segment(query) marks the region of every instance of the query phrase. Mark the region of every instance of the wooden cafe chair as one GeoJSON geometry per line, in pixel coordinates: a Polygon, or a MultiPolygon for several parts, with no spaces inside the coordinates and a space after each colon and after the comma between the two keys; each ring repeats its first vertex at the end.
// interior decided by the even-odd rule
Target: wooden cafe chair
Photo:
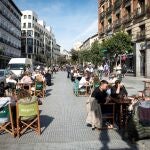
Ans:
{"type": "Polygon", "coordinates": [[[3,133],[5,132],[11,134],[14,138],[15,136],[15,130],[13,120],[12,114],[11,105],[8,101],[3,102],[3,105],[2,102],[2,100],[0,100],[1,102],[0,102],[2,105],[1,104],[0,111],[0,132],[3,133]]]}
{"type": "Polygon", "coordinates": [[[109,109],[109,112],[107,113],[103,113],[103,110],[102,113],[102,118],[103,122],[105,120],[111,120],[112,124],[112,128],[108,128],[104,126],[102,126],[102,129],[113,129],[114,128],[115,120],[115,103],[103,103],[105,104],[101,103],[100,106],[101,106],[101,110],[108,109],[109,109]]]}
{"type": "Polygon", "coordinates": [[[46,91],[46,87],[45,82],[41,82],[37,81],[36,80],[35,85],[34,89],[35,87],[34,91],[34,95],[38,97],[42,97],[44,101],[46,91]]]}
{"type": "Polygon", "coordinates": [[[22,102],[18,101],[17,104],[16,108],[17,114],[17,136],[19,137],[29,129],[31,129],[40,135],[41,133],[40,123],[40,119],[38,103],[37,101],[26,102],[22,102]]]}

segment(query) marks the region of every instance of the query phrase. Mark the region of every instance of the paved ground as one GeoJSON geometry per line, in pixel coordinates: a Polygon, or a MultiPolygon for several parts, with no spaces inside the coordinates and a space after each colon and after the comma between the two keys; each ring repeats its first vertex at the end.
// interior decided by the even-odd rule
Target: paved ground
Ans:
{"type": "MultiPolygon", "coordinates": [[[[105,150],[110,149],[115,150],[128,149],[132,149],[134,148],[124,141],[122,139],[120,135],[116,130],[102,131],[92,131],[90,127],[86,127],[85,121],[86,115],[85,104],[86,98],[82,97],[74,97],[72,90],[72,85],[71,81],[66,78],[66,73],[60,72],[54,76],[54,85],[48,88],[47,93],[47,97],[40,108],[41,112],[41,122],[42,132],[41,137],[31,132],[24,135],[20,138],[12,138],[9,134],[0,135],[0,150],[11,150],[9,149],[16,150],[53,150],[105,150]]],[[[130,84],[127,84],[126,79],[124,80],[128,87],[129,90],[134,86],[136,88],[130,90],[131,95],[135,91],[137,87],[141,88],[141,83],[136,87],[138,80],[134,82],[131,76],[128,80],[130,84]]],[[[149,145],[149,141],[147,142],[143,141],[142,148],[140,142],[140,149],[146,149],[143,147],[149,145]]]]}

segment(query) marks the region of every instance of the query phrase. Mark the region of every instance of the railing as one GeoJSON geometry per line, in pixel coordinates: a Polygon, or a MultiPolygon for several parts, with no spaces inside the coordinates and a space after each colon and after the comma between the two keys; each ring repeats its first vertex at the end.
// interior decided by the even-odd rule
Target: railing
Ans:
{"type": "Polygon", "coordinates": [[[132,21],[133,15],[131,14],[125,14],[127,15],[123,16],[122,21],[122,23],[126,24],[124,23],[130,23],[128,22],[132,21]]]}
{"type": "Polygon", "coordinates": [[[17,49],[20,49],[20,47],[19,47],[15,44],[1,37],[0,38],[0,42],[8,45],[13,47],[17,49]]]}
{"type": "Polygon", "coordinates": [[[106,32],[108,32],[112,30],[112,24],[108,25],[105,27],[106,32]]]}
{"type": "Polygon", "coordinates": [[[145,39],[146,36],[145,31],[146,30],[142,30],[144,31],[138,32],[136,36],[137,40],[145,39]]]}
{"type": "Polygon", "coordinates": [[[122,4],[122,0],[116,0],[114,4],[114,10],[118,9],[121,5],[122,4]]]}
{"type": "Polygon", "coordinates": [[[12,8],[11,10],[10,7],[5,0],[1,0],[2,3],[10,10],[12,14],[14,14],[15,17],[19,20],[20,20],[19,16],[13,11],[12,12],[12,8]]]}
{"type": "Polygon", "coordinates": [[[100,13],[100,19],[104,19],[105,17],[105,11],[104,11],[100,13]]]}
{"type": "Polygon", "coordinates": [[[100,35],[103,35],[105,33],[105,29],[103,28],[101,29],[100,30],[100,35]]]}
{"type": "Polygon", "coordinates": [[[109,6],[106,10],[106,15],[107,15],[111,14],[112,10],[112,6],[109,6]]]}
{"type": "Polygon", "coordinates": [[[9,19],[11,18],[6,15],[8,14],[5,14],[1,9],[0,11],[0,15],[1,13],[4,17],[5,18],[17,28],[20,30],[22,29],[11,19],[9,19]]]}
{"type": "Polygon", "coordinates": [[[105,0],[100,0],[100,5],[104,4],[105,0]]]}
{"type": "Polygon", "coordinates": [[[146,15],[147,12],[145,7],[144,6],[140,8],[137,8],[134,12],[134,17],[135,19],[143,16],[146,15]]]}
{"type": "Polygon", "coordinates": [[[113,27],[115,28],[119,28],[117,27],[121,26],[121,19],[116,19],[118,20],[114,21],[113,27]]]}
{"type": "Polygon", "coordinates": [[[8,27],[2,24],[2,21],[0,24],[0,27],[4,30],[18,39],[22,38],[9,29],[8,28],[8,27]]]}
{"type": "Polygon", "coordinates": [[[124,4],[129,3],[132,1],[130,0],[123,0],[123,2],[124,4]]]}

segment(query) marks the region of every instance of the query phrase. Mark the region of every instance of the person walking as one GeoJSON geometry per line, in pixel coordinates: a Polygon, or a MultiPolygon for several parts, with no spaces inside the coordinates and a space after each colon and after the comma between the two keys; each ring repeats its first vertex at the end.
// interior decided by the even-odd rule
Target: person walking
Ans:
{"type": "Polygon", "coordinates": [[[102,64],[100,65],[102,66],[98,66],[98,71],[100,80],[102,80],[102,79],[104,68],[102,64]]]}
{"type": "Polygon", "coordinates": [[[67,78],[71,77],[70,76],[71,69],[70,65],[67,64],[66,68],[67,72],[67,78]]]}

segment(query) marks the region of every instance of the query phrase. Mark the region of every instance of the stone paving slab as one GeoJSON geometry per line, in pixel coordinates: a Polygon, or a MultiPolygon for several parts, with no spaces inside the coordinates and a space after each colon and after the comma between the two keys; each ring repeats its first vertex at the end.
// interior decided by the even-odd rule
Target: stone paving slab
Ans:
{"type": "Polygon", "coordinates": [[[17,150],[56,150],[89,150],[112,149],[116,150],[123,149],[133,149],[134,147],[129,145],[124,141],[122,139],[120,135],[116,130],[96,131],[92,131],[91,128],[87,127],[85,123],[86,115],[86,109],[85,105],[86,99],[85,97],[77,97],[73,95],[72,88],[72,84],[70,80],[66,78],[66,73],[59,72],[54,77],[54,86],[48,87],[47,92],[47,96],[41,107],[40,105],[41,115],[41,124],[42,132],[41,136],[39,136],[33,132],[27,133],[19,138],[13,138],[8,134],[0,135],[0,150],[10,150],[8,149],[17,150]]]}

